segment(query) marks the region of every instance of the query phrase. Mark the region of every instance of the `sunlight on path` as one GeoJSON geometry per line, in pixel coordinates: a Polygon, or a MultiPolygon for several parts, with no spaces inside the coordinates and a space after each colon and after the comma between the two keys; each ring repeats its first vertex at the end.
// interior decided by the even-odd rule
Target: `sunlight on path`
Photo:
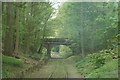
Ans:
{"type": "Polygon", "coordinates": [[[51,57],[54,58],[63,58],[60,56],[56,53],[57,54],[51,54],[51,57]]]}

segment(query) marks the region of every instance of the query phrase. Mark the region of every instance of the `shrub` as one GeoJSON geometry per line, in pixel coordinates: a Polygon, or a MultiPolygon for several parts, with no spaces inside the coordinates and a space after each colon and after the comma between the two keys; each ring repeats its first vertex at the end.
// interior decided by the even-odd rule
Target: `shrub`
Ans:
{"type": "Polygon", "coordinates": [[[92,57],[93,64],[95,65],[95,68],[98,68],[105,64],[105,58],[103,54],[95,53],[94,53],[92,57]]]}

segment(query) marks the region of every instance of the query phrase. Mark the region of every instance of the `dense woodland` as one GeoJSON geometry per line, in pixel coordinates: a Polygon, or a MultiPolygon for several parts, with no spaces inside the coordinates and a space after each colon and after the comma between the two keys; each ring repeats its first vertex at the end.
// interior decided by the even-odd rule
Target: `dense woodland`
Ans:
{"type": "Polygon", "coordinates": [[[17,55],[22,51],[23,53],[27,54],[31,52],[36,53],[36,52],[40,54],[41,53],[41,49],[42,45],[40,44],[43,42],[39,41],[45,37],[50,36],[52,34],[52,30],[49,26],[48,28],[48,24],[50,21],[50,19],[53,13],[53,8],[51,7],[51,3],[45,3],[47,2],[39,3],[28,3],[22,2],[20,3],[3,3],[2,7],[3,13],[3,46],[3,54],[10,56],[17,55]]]}
{"type": "MultiPolygon", "coordinates": [[[[55,3],[49,2],[6,2],[2,3],[2,54],[5,56],[18,57],[22,54],[26,55],[27,54],[38,54],[41,56],[47,56],[44,54],[45,50],[42,43],[44,38],[48,38],[52,37],[59,38],[68,38],[70,41],[75,42],[70,46],[76,47],[75,49],[75,53],[71,55],[79,55],[79,58],[84,57],[85,57],[90,54],[98,54],[102,53],[102,52],[99,53],[102,49],[104,54],[105,49],[108,53],[113,51],[114,55],[112,55],[112,59],[113,57],[117,58],[118,56],[118,38],[120,35],[118,32],[118,13],[120,10],[118,7],[118,3],[116,2],[87,2],[67,2],[59,4],[57,9],[56,9],[52,6],[56,4],[55,3]]],[[[101,60],[103,59],[102,57],[101,60]]],[[[79,65],[78,63],[77,66],[79,65]]]]}
{"type": "Polygon", "coordinates": [[[78,53],[82,53],[84,56],[84,54],[96,52],[96,51],[104,49],[116,47],[117,43],[118,31],[117,24],[118,26],[118,15],[117,7],[118,7],[117,3],[68,3],[64,3],[60,8],[57,18],[53,19],[51,19],[51,18],[54,13],[52,5],[52,3],[48,3],[44,2],[40,3],[28,3],[22,2],[20,3],[3,3],[2,8],[3,12],[2,16],[3,16],[2,26],[3,24],[3,54],[8,55],[10,56],[19,54],[19,52],[28,53],[32,52],[35,53],[41,53],[42,46],[41,43],[42,43],[40,40],[46,37],[52,37],[50,36],[57,37],[66,37],[72,40],[76,43],[75,46],[79,46],[77,48],[78,53]],[[58,34],[56,36],[55,32],[56,33],[58,34]]]}
{"type": "Polygon", "coordinates": [[[58,16],[57,20],[60,20],[62,24],[62,25],[58,27],[60,28],[64,30],[59,30],[63,32],[58,32],[61,34],[62,38],[63,37],[65,33],[71,40],[73,40],[77,43],[76,46],[78,46],[78,53],[82,53],[83,55],[89,53],[93,53],[103,49],[107,49],[112,48],[117,46],[114,45],[117,45],[118,27],[117,29],[118,19],[118,15],[115,14],[118,14],[117,9],[117,3],[92,3],[86,2],[88,3],[66,3],[60,8],[60,12],[58,16]],[[61,33],[62,33],[64,34],[62,35],[61,33]],[[65,27],[63,28],[60,27],[65,27]]]}

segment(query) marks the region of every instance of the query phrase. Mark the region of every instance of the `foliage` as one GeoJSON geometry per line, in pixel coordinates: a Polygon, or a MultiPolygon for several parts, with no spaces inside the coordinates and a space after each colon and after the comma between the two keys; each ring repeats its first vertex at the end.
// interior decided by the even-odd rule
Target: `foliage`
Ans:
{"type": "Polygon", "coordinates": [[[53,33],[52,29],[53,28],[49,26],[49,22],[51,21],[51,14],[53,13],[53,9],[50,2],[42,2],[38,3],[30,2],[20,2],[16,3],[12,2],[13,3],[3,3],[2,15],[3,23],[2,21],[3,29],[3,37],[2,35],[3,43],[3,54],[8,56],[17,55],[22,51],[22,53],[26,53],[27,54],[32,52],[33,53],[41,53],[43,45],[42,47],[43,40],[42,42],[42,39],[46,38],[44,37],[49,37],[53,33]]]}
{"type": "Polygon", "coordinates": [[[57,35],[55,36],[60,37],[66,37],[72,40],[76,43],[77,43],[77,51],[79,51],[79,53],[83,53],[84,51],[84,56],[86,52],[87,53],[94,53],[100,51],[100,50],[109,48],[114,47],[117,45],[117,40],[116,36],[118,35],[117,29],[118,17],[118,12],[117,7],[118,9],[118,3],[116,2],[107,3],[103,2],[97,3],[96,1],[95,3],[89,2],[76,2],[78,3],[72,2],[66,2],[64,3],[63,3],[59,10],[58,16],[53,22],[57,30],[56,31],[57,35]],[[83,52],[82,51],[83,49],[83,52]]]}
{"type": "Polygon", "coordinates": [[[93,64],[95,64],[95,67],[98,68],[104,65],[105,64],[105,60],[108,56],[112,57],[108,54],[109,55],[95,53],[95,54],[92,55],[93,64]]]}
{"type": "Polygon", "coordinates": [[[113,53],[116,53],[112,51],[115,51],[113,50],[103,50],[98,53],[96,53],[90,54],[81,60],[76,63],[76,67],[80,70],[79,74],[80,73],[84,75],[88,77],[86,78],[111,78],[109,77],[113,78],[117,78],[118,77],[117,75],[118,69],[117,65],[118,67],[118,59],[113,59],[114,55],[115,56],[117,57],[118,55],[113,53]],[[110,77],[108,76],[111,75],[110,77]]]}
{"type": "MultiPolygon", "coordinates": [[[[111,69],[115,74],[116,74],[117,70],[116,68],[117,64],[117,59],[113,61],[113,57],[118,57],[118,49],[117,51],[118,45],[118,40],[117,38],[119,37],[118,30],[117,25],[118,27],[118,11],[119,11],[117,2],[93,2],[76,2],[78,3],[72,2],[65,2],[58,7],[58,12],[56,16],[55,13],[55,9],[52,7],[55,5],[50,2],[20,2],[16,3],[12,2],[11,3],[3,2],[2,5],[2,23],[3,27],[2,36],[2,46],[3,54],[7,56],[3,56],[3,66],[5,66],[4,71],[3,69],[3,74],[8,75],[10,76],[10,72],[15,68],[13,67],[19,67],[19,68],[23,66],[24,62],[19,59],[16,59],[12,57],[7,57],[10,56],[18,56],[20,55],[26,57],[35,58],[48,59],[47,52],[45,48],[42,47],[44,47],[43,42],[44,38],[54,37],[59,38],[67,38],[71,41],[74,42],[70,47],[75,47],[75,53],[80,55],[77,56],[83,60],[76,59],[77,63],[76,62],[76,67],[80,69],[80,73],[83,74],[87,74],[84,76],[91,77],[108,77],[108,74],[111,69]],[[105,69],[106,69],[106,71],[105,76],[102,75],[105,69]],[[26,54],[21,54],[21,53],[25,53],[26,54]],[[89,53],[93,53],[94,54],[89,54],[89,53]],[[112,66],[112,68],[110,67],[108,66],[112,66]],[[115,73],[114,71],[113,69],[115,69],[115,73]],[[82,56],[83,58],[80,57],[82,56]],[[116,65],[111,65],[114,64],[116,65]],[[94,72],[95,69],[95,74],[94,72]]],[[[66,58],[74,54],[72,52],[68,47],[62,46],[60,48],[60,55],[66,58]]],[[[110,73],[110,77],[116,77],[116,75],[113,76],[111,72],[110,73]]]]}
{"type": "Polygon", "coordinates": [[[95,70],[92,71],[94,72],[92,72],[88,75],[86,76],[89,78],[118,78],[118,59],[114,59],[110,61],[104,65],[102,67],[95,70]]]}
{"type": "Polygon", "coordinates": [[[70,57],[72,54],[72,52],[70,48],[66,46],[62,45],[60,47],[59,55],[65,58],[70,57]]]}
{"type": "Polygon", "coordinates": [[[76,67],[79,68],[81,68],[90,62],[91,62],[91,57],[89,56],[88,58],[88,56],[84,58],[76,63],[76,67]]]}

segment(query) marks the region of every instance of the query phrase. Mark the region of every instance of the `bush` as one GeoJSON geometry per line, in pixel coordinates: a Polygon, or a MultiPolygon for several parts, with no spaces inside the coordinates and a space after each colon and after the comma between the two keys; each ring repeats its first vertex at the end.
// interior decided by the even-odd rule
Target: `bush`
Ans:
{"type": "Polygon", "coordinates": [[[104,65],[105,63],[105,58],[103,54],[95,53],[92,55],[92,59],[94,66],[95,64],[95,68],[98,68],[104,65]]]}
{"type": "Polygon", "coordinates": [[[98,53],[96,53],[92,54],[91,58],[92,57],[93,64],[94,64],[96,68],[98,68],[102,66],[109,61],[112,60],[113,56],[117,56],[117,54],[111,50],[103,50],[98,53]]]}
{"type": "Polygon", "coordinates": [[[76,67],[81,68],[83,67],[87,64],[91,62],[91,57],[89,56],[86,57],[76,63],[76,67]]]}

